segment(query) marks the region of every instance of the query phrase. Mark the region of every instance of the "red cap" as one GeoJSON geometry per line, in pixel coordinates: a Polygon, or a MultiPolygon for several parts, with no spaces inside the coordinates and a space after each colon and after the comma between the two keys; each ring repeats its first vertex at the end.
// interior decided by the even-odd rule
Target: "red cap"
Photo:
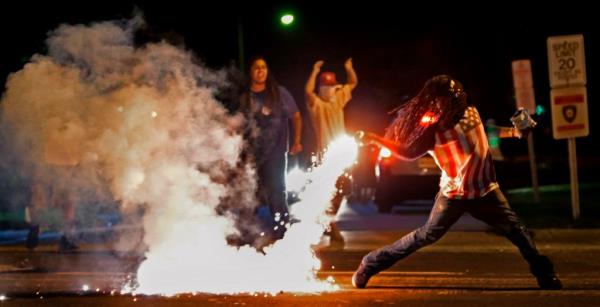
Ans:
{"type": "Polygon", "coordinates": [[[323,85],[328,85],[330,86],[337,85],[337,82],[335,73],[331,72],[322,72],[320,76],[320,84],[323,85]]]}

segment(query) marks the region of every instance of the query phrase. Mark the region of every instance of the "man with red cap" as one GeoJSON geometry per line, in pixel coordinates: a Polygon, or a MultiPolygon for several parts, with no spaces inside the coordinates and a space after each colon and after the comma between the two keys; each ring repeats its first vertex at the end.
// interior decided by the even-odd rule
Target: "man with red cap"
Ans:
{"type": "MultiPolygon", "coordinates": [[[[319,90],[317,95],[315,92],[315,83],[324,62],[321,60],[316,62],[306,84],[305,91],[308,108],[313,125],[316,133],[317,147],[319,154],[326,149],[329,143],[338,136],[345,134],[344,113],[344,109],[351,98],[351,94],[358,82],[356,73],[353,67],[352,59],[348,58],[344,65],[347,76],[347,84],[338,84],[334,72],[322,72],[319,77],[319,90]]],[[[338,192],[332,200],[332,204],[329,213],[334,216],[337,212],[344,196],[343,188],[344,184],[343,175],[337,183],[338,192]]],[[[335,223],[333,221],[330,225],[330,229],[327,233],[331,237],[331,242],[337,242],[343,244],[344,240],[335,223]]]]}
{"type": "Polygon", "coordinates": [[[344,116],[344,109],[351,98],[352,91],[358,83],[357,76],[353,68],[352,59],[348,58],[344,65],[348,79],[346,84],[337,84],[336,75],[332,72],[327,71],[321,73],[319,77],[319,90],[317,95],[315,92],[315,83],[324,61],[317,61],[314,65],[312,72],[307,82],[305,90],[309,112],[315,128],[316,133],[318,150],[321,151],[325,149],[330,141],[336,137],[345,133],[344,116]]]}

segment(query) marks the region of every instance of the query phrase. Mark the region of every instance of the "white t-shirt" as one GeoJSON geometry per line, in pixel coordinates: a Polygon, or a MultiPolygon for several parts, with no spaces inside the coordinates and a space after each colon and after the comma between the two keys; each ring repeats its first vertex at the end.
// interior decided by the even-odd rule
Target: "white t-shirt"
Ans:
{"type": "Polygon", "coordinates": [[[316,132],[318,150],[322,150],[325,149],[331,140],[340,135],[345,133],[344,112],[344,108],[351,98],[351,88],[347,85],[341,85],[336,88],[334,98],[330,101],[324,101],[318,96],[316,96],[313,106],[308,105],[308,109],[316,132]]]}

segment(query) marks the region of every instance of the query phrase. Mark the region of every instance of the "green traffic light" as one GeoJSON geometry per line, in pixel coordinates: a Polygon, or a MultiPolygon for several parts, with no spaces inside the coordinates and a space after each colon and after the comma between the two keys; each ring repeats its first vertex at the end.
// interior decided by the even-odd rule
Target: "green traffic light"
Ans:
{"type": "Polygon", "coordinates": [[[497,137],[490,137],[489,140],[489,145],[490,147],[495,149],[499,148],[500,142],[500,138],[496,136],[497,137]]]}
{"type": "Polygon", "coordinates": [[[282,24],[287,26],[291,25],[294,21],[294,16],[291,14],[284,14],[281,18],[281,22],[282,24]]]}
{"type": "Polygon", "coordinates": [[[545,113],[545,107],[541,105],[537,105],[536,108],[536,114],[541,115],[545,113]]]}

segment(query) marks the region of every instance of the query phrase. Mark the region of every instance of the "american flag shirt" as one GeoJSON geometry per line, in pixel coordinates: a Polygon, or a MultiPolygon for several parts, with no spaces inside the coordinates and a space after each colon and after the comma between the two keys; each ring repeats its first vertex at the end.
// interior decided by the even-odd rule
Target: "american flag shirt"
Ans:
{"type": "Polygon", "coordinates": [[[499,187],[496,176],[486,134],[480,117],[475,107],[468,106],[461,120],[451,129],[435,132],[435,144],[433,149],[428,152],[434,159],[442,171],[440,186],[442,194],[450,199],[473,199],[481,197],[499,187]]]}

